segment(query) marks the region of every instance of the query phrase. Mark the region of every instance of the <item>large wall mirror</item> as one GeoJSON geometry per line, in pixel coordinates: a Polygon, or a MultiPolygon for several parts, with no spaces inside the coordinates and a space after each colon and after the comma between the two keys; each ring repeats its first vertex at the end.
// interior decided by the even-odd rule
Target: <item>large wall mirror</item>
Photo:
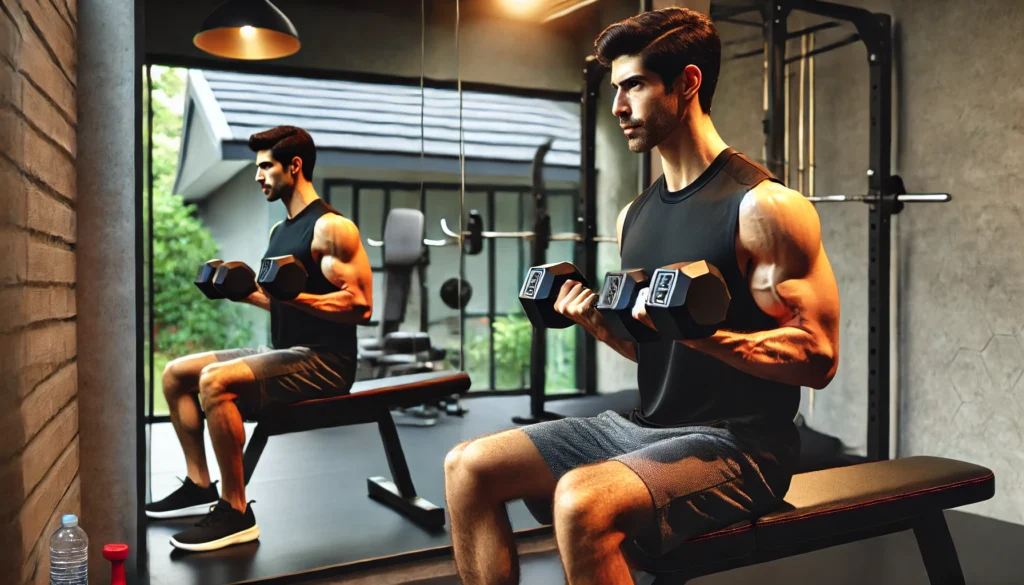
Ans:
{"type": "MultiPolygon", "coordinates": [[[[541,211],[557,237],[544,250],[546,261],[586,263],[596,273],[619,267],[614,224],[618,209],[638,193],[642,160],[628,152],[614,123],[607,90],[587,92],[586,59],[602,26],[639,11],[637,2],[536,3],[419,0],[360,5],[312,0],[277,2],[300,34],[300,52],[271,62],[213,58],[193,46],[192,38],[214,6],[190,0],[183,3],[146,2],[145,135],[146,346],[145,427],[147,568],[151,583],[296,582],[314,575],[341,574],[396,559],[451,555],[451,537],[446,516],[444,459],[462,441],[539,420],[549,408],[567,414],[631,409],[635,401],[633,369],[575,329],[541,330],[530,324],[519,298],[523,277],[537,261],[536,232],[541,211]],[[360,324],[328,323],[340,339],[355,330],[349,365],[323,356],[319,345],[286,365],[260,358],[279,350],[284,329],[298,345],[317,325],[290,326],[288,312],[206,296],[196,282],[209,260],[244,264],[263,280],[268,252],[283,250],[282,233],[299,243],[304,214],[261,188],[261,155],[249,148],[250,136],[281,126],[302,127],[315,143],[316,163],[308,186],[328,212],[337,212],[358,229],[359,254],[364,254],[373,315],[360,324]],[[207,551],[178,546],[200,519],[232,494],[252,511],[260,538],[207,551]],[[259,380],[238,401],[242,421],[217,415],[215,401],[204,399],[201,375],[236,364],[240,359],[259,380]],[[239,468],[237,450],[214,447],[241,424],[244,453],[239,468]],[[325,391],[282,402],[281,391],[325,391]],[[352,394],[330,395],[338,380],[351,384],[352,394]],[[234,465],[241,481],[223,477],[221,463],[234,465]]],[[[509,507],[512,526],[522,536],[550,530],[519,501],[509,507]]],[[[207,269],[212,290],[230,289],[228,267],[213,265],[207,269]]],[[[322,253],[312,253],[306,283],[325,271],[322,253]]]]}

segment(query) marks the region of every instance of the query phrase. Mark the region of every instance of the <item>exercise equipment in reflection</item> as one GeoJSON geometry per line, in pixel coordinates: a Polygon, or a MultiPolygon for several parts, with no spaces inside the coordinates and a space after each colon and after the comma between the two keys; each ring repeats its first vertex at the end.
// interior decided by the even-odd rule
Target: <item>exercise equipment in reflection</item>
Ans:
{"type": "MultiPolygon", "coordinates": [[[[384,280],[383,292],[384,304],[379,321],[379,332],[377,338],[359,339],[359,359],[362,379],[425,373],[443,369],[447,351],[433,344],[427,331],[399,331],[405,319],[414,270],[422,285],[425,281],[426,267],[428,263],[427,246],[445,244],[425,237],[423,213],[418,209],[397,208],[391,210],[386,218],[383,241],[367,240],[370,246],[383,248],[384,280]]],[[[396,425],[432,426],[441,413],[462,417],[467,411],[463,409],[456,395],[428,403],[394,409],[393,414],[396,425]]],[[[463,282],[461,292],[457,278],[442,285],[442,300],[451,308],[458,308],[460,294],[468,302],[471,291],[468,283],[463,282]]]]}

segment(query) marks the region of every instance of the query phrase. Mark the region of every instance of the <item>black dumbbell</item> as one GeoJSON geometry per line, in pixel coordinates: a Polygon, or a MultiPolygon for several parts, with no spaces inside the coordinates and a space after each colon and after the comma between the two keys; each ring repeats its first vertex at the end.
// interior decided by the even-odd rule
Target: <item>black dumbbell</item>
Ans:
{"type": "Polygon", "coordinates": [[[223,294],[217,291],[213,284],[214,275],[217,269],[224,262],[219,259],[213,259],[201,265],[197,272],[194,283],[203,293],[209,299],[219,299],[224,298],[223,294]]]}
{"type": "Polygon", "coordinates": [[[633,317],[632,310],[640,293],[649,283],[646,273],[641,269],[607,272],[596,306],[612,334],[621,339],[631,339],[638,343],[647,343],[657,341],[659,337],[658,333],[633,317]]]}
{"type": "Polygon", "coordinates": [[[291,255],[263,258],[257,282],[269,296],[277,300],[284,301],[292,300],[305,290],[308,275],[301,262],[291,255]]]}
{"type": "Polygon", "coordinates": [[[659,338],[669,340],[692,339],[707,337],[715,333],[726,318],[731,299],[726,282],[718,269],[707,261],[698,261],[673,264],[656,270],[650,279],[649,296],[645,304],[646,311],[657,330],[659,338]]]}
{"type": "Polygon", "coordinates": [[[258,290],[253,270],[246,263],[239,261],[223,262],[217,267],[212,282],[216,291],[224,298],[234,301],[239,301],[243,300],[258,290]]]}
{"type": "Polygon", "coordinates": [[[561,329],[569,327],[574,324],[571,320],[555,311],[554,306],[562,286],[567,280],[575,280],[589,288],[588,282],[573,264],[566,262],[560,262],[530,268],[523,283],[519,297],[522,305],[532,324],[536,327],[554,329],[561,329]]]}

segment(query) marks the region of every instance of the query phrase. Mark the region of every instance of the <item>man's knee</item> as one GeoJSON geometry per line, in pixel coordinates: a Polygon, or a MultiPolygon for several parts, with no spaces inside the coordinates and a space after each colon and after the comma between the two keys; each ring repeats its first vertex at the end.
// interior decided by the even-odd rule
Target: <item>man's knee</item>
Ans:
{"type": "Polygon", "coordinates": [[[223,375],[223,369],[214,367],[209,366],[204,367],[199,379],[199,395],[203,410],[206,412],[224,402],[234,400],[235,396],[231,391],[231,381],[227,376],[223,375]]]}
{"type": "Polygon", "coordinates": [[[461,443],[451,450],[445,458],[445,466],[446,480],[465,486],[472,486],[479,487],[488,483],[496,471],[496,467],[502,465],[500,454],[494,452],[492,446],[478,439],[461,443]]]}
{"type": "Polygon", "coordinates": [[[579,468],[564,474],[556,485],[553,510],[556,528],[567,531],[580,537],[593,536],[597,537],[621,530],[625,514],[617,500],[606,486],[594,483],[593,469],[579,468]]]}
{"type": "Polygon", "coordinates": [[[190,355],[174,359],[166,364],[162,376],[162,385],[165,396],[171,398],[181,392],[196,392],[200,376],[212,366],[220,365],[216,362],[199,368],[198,364],[202,362],[202,355],[190,355]]]}
{"type": "Polygon", "coordinates": [[[465,449],[472,441],[464,441],[451,449],[446,455],[444,463],[445,476],[448,477],[455,475],[460,470],[462,455],[465,449]]]}

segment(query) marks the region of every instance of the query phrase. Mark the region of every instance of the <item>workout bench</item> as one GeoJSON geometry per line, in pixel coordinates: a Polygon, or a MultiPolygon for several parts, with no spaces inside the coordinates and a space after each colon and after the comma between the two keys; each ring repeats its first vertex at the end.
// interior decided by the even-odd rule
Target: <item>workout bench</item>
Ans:
{"type": "Polygon", "coordinates": [[[248,484],[269,438],[278,435],[357,424],[377,423],[393,480],[382,477],[371,477],[367,480],[369,496],[387,506],[405,515],[424,528],[437,531],[445,525],[445,510],[417,496],[390,409],[414,406],[465,393],[470,388],[470,379],[466,373],[449,371],[414,374],[356,382],[348,395],[304,401],[288,405],[280,405],[260,417],[243,455],[244,481],[248,484]]]}
{"type": "Polygon", "coordinates": [[[718,531],[694,537],[661,557],[650,556],[633,541],[623,542],[623,550],[637,568],[658,576],[654,585],[683,584],[695,577],[774,560],[913,528],[931,585],[961,585],[965,583],[956,550],[943,515],[944,510],[986,500],[994,496],[995,482],[993,471],[977,465],[938,457],[919,456],[867,463],[794,475],[782,508],[751,522],[743,522],[718,531]]]}

